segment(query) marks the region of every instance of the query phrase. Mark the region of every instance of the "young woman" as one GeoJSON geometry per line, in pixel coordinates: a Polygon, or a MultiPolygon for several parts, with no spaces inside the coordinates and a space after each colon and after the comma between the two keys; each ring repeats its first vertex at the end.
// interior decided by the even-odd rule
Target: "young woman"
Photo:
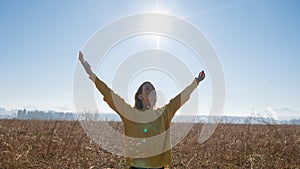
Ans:
{"type": "Polygon", "coordinates": [[[155,109],[155,105],[157,98],[154,86],[149,82],[144,82],[138,89],[134,97],[135,101],[134,107],[132,107],[124,101],[121,97],[116,94],[102,81],[94,74],[88,62],[84,58],[81,50],[79,53],[79,59],[90,79],[94,82],[96,87],[104,97],[104,99],[108,104],[121,118],[124,125],[124,133],[127,138],[132,138],[127,140],[127,163],[131,169],[162,169],[166,166],[171,163],[171,153],[170,128],[171,121],[178,109],[188,100],[191,93],[205,77],[204,71],[201,71],[197,77],[179,94],[175,97],[167,104],[161,108],[155,109]]]}

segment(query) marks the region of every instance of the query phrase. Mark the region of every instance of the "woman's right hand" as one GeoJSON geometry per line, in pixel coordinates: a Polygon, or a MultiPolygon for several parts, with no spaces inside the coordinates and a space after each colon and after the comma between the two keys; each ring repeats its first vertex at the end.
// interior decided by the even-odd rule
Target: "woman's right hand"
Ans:
{"type": "Polygon", "coordinates": [[[82,52],[80,50],[79,52],[79,59],[85,70],[89,76],[92,76],[94,74],[92,70],[91,71],[91,67],[90,64],[86,61],[85,60],[82,52]]]}

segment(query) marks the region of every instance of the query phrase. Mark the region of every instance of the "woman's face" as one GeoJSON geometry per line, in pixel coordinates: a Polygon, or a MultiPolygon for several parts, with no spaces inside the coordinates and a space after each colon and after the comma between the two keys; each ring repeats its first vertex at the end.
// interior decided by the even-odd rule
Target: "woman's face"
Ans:
{"type": "Polygon", "coordinates": [[[142,92],[139,97],[142,101],[145,104],[143,105],[148,105],[152,107],[155,105],[157,98],[155,89],[151,83],[147,83],[142,86],[142,92]]]}

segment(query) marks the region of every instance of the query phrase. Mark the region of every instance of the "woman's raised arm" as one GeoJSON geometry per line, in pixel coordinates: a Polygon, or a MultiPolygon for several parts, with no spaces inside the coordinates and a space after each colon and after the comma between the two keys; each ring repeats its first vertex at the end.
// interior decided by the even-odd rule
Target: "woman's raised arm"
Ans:
{"type": "Polygon", "coordinates": [[[107,103],[115,112],[119,114],[122,119],[123,117],[122,113],[124,113],[132,111],[133,108],[128,104],[125,101],[125,100],[118,95],[101,80],[94,74],[89,63],[86,61],[85,60],[82,52],[80,50],[79,53],[79,59],[89,77],[94,83],[99,92],[103,95],[104,98],[103,98],[107,103]]]}
{"type": "Polygon", "coordinates": [[[180,93],[172,99],[170,101],[165,107],[167,110],[168,111],[164,111],[168,113],[167,116],[169,117],[170,121],[174,116],[177,110],[189,99],[191,94],[201,81],[204,80],[205,76],[205,72],[203,71],[202,71],[197,75],[199,76],[195,78],[192,83],[188,86],[180,93]]]}

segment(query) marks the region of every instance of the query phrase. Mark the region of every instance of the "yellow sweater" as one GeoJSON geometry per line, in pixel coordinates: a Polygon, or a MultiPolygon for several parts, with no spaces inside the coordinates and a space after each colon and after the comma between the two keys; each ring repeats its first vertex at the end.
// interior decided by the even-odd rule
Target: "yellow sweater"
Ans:
{"type": "Polygon", "coordinates": [[[104,97],[104,99],[108,104],[122,119],[124,126],[127,162],[129,166],[148,168],[146,167],[154,168],[163,166],[171,163],[171,151],[170,128],[170,123],[176,112],[189,98],[191,94],[198,84],[196,80],[195,80],[167,104],[161,108],[155,109],[157,110],[140,111],[132,107],[123,100],[120,96],[116,94],[102,81],[95,75],[94,75],[89,78],[93,80],[97,88],[104,97]]]}

